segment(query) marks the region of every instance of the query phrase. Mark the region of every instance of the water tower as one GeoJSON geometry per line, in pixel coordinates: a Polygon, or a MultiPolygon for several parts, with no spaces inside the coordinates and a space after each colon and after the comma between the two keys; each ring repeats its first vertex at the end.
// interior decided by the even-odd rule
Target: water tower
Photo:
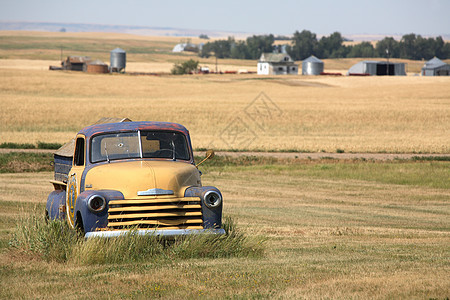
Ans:
{"type": "Polygon", "coordinates": [[[119,48],[116,48],[110,52],[110,64],[111,72],[125,72],[126,62],[126,53],[123,49],[119,48]]]}

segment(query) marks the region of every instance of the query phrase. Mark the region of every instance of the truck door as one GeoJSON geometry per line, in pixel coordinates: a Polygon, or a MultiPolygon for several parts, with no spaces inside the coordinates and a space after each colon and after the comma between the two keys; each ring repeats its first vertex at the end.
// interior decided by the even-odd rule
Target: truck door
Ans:
{"type": "Polygon", "coordinates": [[[77,136],[75,146],[75,150],[74,154],[72,167],[69,173],[66,192],[67,190],[67,202],[66,206],[67,216],[68,223],[73,227],[75,226],[75,209],[77,198],[80,192],[80,187],[81,177],[85,167],[85,156],[86,151],[85,140],[84,136],[77,136]]]}

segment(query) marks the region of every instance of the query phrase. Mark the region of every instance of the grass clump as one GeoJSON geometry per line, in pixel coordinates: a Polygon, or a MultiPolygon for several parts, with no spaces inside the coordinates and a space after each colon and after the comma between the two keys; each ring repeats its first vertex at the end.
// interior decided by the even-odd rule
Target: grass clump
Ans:
{"type": "Polygon", "coordinates": [[[226,218],[223,227],[226,231],[226,235],[207,235],[203,234],[178,237],[172,240],[168,240],[158,236],[146,235],[141,235],[137,234],[137,229],[132,229],[122,236],[115,238],[93,238],[86,241],[74,252],[74,259],[77,263],[86,265],[101,264],[131,263],[149,261],[171,261],[183,259],[210,258],[247,257],[261,257],[264,251],[264,245],[265,239],[260,237],[251,237],[247,236],[237,228],[231,218],[226,218]]]}
{"type": "Polygon", "coordinates": [[[263,255],[265,239],[263,237],[253,236],[248,236],[236,227],[232,218],[227,217],[223,224],[226,234],[213,236],[207,235],[192,235],[175,242],[170,252],[171,256],[179,258],[216,258],[239,257],[259,257],[263,255]]]}
{"type": "Polygon", "coordinates": [[[146,235],[139,235],[136,229],[129,230],[122,236],[115,238],[93,238],[86,240],[74,230],[69,227],[65,221],[55,220],[45,221],[43,217],[39,217],[35,214],[20,219],[9,243],[11,249],[40,258],[46,261],[69,262],[85,265],[95,265],[146,262],[150,261],[163,262],[186,259],[205,258],[250,257],[259,257],[263,254],[265,239],[257,236],[247,236],[237,228],[231,218],[227,218],[224,223],[225,235],[194,235],[176,238],[170,241],[158,236],[146,235]]]}
{"type": "Polygon", "coordinates": [[[66,262],[71,256],[75,245],[78,245],[82,239],[79,234],[68,226],[67,221],[59,220],[46,221],[43,215],[41,216],[37,213],[20,218],[11,239],[9,243],[10,247],[18,250],[23,253],[38,257],[46,261],[66,262]]]}

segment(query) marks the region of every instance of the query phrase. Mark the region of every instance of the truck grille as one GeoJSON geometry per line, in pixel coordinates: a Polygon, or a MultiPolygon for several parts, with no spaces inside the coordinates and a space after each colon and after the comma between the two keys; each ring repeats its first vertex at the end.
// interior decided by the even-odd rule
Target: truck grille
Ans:
{"type": "Polygon", "coordinates": [[[108,229],[123,229],[133,227],[140,229],[156,228],[159,229],[203,229],[203,226],[200,197],[184,197],[182,198],[163,198],[141,199],[119,200],[112,200],[109,202],[108,219],[108,229]]]}

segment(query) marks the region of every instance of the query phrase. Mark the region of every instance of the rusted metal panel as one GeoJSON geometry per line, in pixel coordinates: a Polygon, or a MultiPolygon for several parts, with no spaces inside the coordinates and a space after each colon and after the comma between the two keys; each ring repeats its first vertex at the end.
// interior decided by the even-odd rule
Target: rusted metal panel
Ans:
{"type": "Polygon", "coordinates": [[[89,73],[108,73],[109,71],[108,65],[107,65],[103,62],[100,60],[93,60],[95,61],[88,62],[87,65],[86,71],[89,73]]]}

